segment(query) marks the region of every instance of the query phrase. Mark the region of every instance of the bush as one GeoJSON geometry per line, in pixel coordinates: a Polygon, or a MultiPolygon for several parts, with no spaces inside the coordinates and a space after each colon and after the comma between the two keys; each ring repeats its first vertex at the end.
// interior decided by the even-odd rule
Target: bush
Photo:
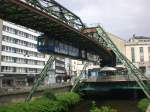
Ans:
{"type": "Polygon", "coordinates": [[[65,92],[67,93],[61,93],[56,95],[56,99],[50,100],[49,99],[49,95],[47,99],[47,97],[42,97],[34,100],[28,103],[26,102],[22,102],[14,104],[12,104],[5,106],[0,107],[0,112],[67,112],[70,106],[75,104],[79,102],[80,98],[78,94],[70,92],[65,92]]]}
{"type": "Polygon", "coordinates": [[[103,106],[100,108],[96,107],[96,106],[95,102],[92,102],[92,106],[90,112],[117,112],[117,110],[110,108],[112,107],[107,106],[103,106]]]}
{"type": "Polygon", "coordinates": [[[43,96],[51,100],[55,100],[56,98],[56,97],[52,89],[48,89],[44,91],[46,92],[43,93],[43,96]]]}
{"type": "Polygon", "coordinates": [[[137,106],[140,112],[145,112],[149,104],[150,103],[148,99],[145,98],[139,101],[137,106]]]}

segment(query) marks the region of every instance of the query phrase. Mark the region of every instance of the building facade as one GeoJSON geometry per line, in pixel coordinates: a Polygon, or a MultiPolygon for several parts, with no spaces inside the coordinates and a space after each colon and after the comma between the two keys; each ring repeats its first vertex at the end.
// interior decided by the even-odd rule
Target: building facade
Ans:
{"type": "MultiPolygon", "coordinates": [[[[43,54],[37,51],[37,38],[40,34],[40,33],[31,29],[18,25],[8,22],[0,20],[0,88],[16,88],[28,86],[32,86],[33,83],[36,78],[40,73],[47,61],[49,57],[49,55],[43,54]]],[[[65,58],[56,56],[55,59],[53,66],[50,68],[44,81],[44,84],[57,83],[58,81],[58,83],[62,82],[68,78],[65,67],[65,58]]]]}
{"type": "Polygon", "coordinates": [[[37,35],[38,37],[40,33],[15,24],[0,20],[0,85],[2,88],[7,87],[18,87],[32,85],[33,82],[37,74],[38,75],[40,73],[44,66],[48,58],[45,57],[45,55],[38,52],[36,46],[37,48],[37,35]]]}
{"type": "Polygon", "coordinates": [[[126,42],[126,57],[131,61],[139,68],[147,75],[150,75],[150,38],[148,37],[138,36],[132,35],[134,36],[130,39],[128,40],[130,41],[126,42]]]}
{"type": "MultiPolygon", "coordinates": [[[[125,45],[126,41],[124,40],[120,37],[110,33],[107,33],[112,41],[113,41],[116,46],[122,54],[126,55],[126,51],[125,48],[126,50],[125,45]]],[[[122,65],[122,64],[118,58],[116,56],[116,64],[118,65],[122,65]]]]}

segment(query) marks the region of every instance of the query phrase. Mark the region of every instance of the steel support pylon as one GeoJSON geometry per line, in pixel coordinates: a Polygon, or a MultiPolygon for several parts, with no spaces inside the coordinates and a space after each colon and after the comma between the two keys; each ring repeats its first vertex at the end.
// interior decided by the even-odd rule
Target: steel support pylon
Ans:
{"type": "Polygon", "coordinates": [[[83,74],[86,70],[87,66],[88,68],[89,62],[86,62],[83,67],[78,77],[77,77],[75,82],[74,83],[73,88],[72,86],[71,92],[75,91],[80,85],[82,83],[81,79],[83,74]]]}
{"type": "Polygon", "coordinates": [[[35,81],[32,88],[29,93],[25,101],[27,102],[30,101],[34,93],[38,87],[42,80],[44,80],[44,79],[47,75],[47,73],[49,69],[50,68],[51,68],[55,59],[54,56],[50,56],[46,64],[39,75],[38,76],[36,81],[35,79],[35,81]]]}
{"type": "Polygon", "coordinates": [[[98,26],[96,29],[100,39],[101,37],[105,42],[108,48],[111,48],[113,52],[114,52],[117,57],[128,70],[134,78],[135,80],[141,88],[149,100],[150,100],[150,82],[148,78],[136,67],[133,63],[122,54],[113,42],[108,35],[101,26],[98,26]]]}

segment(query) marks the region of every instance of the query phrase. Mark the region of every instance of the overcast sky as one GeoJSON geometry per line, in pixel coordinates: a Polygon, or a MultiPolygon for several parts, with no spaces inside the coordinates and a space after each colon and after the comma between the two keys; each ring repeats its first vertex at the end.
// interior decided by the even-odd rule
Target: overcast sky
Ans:
{"type": "Polygon", "coordinates": [[[84,23],[88,24],[99,23],[105,28],[105,30],[109,32],[119,36],[122,38],[127,40],[128,39],[134,34],[135,34],[138,36],[146,36],[150,37],[150,0],[55,0],[57,1],[70,10],[80,17],[84,23]]]}

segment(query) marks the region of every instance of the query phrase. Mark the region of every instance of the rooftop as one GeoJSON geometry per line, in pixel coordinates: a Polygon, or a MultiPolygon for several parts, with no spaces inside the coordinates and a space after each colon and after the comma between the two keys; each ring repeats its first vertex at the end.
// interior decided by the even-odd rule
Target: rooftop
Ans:
{"type": "Polygon", "coordinates": [[[140,36],[135,36],[132,38],[137,39],[150,39],[150,37],[140,36]]]}

